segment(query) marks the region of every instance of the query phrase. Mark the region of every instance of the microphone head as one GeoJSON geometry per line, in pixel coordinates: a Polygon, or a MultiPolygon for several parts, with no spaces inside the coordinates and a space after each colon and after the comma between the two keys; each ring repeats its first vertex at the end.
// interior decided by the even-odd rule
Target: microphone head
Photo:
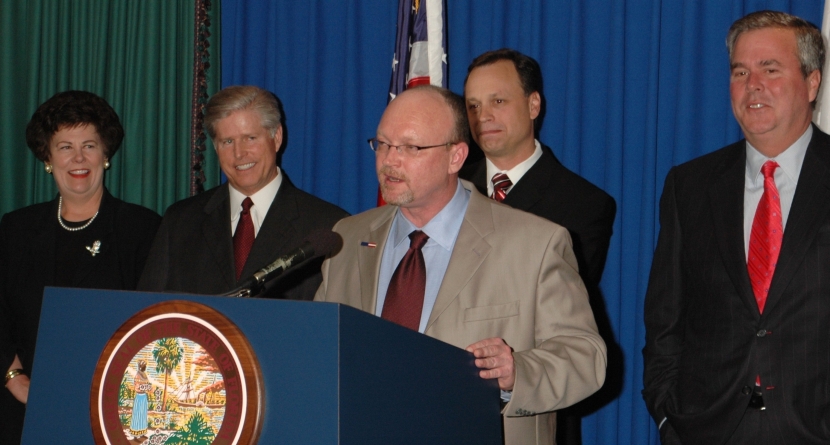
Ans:
{"type": "Polygon", "coordinates": [[[308,257],[315,256],[329,256],[337,254],[343,246],[343,239],[339,234],[329,230],[317,230],[306,236],[306,241],[303,245],[309,244],[312,250],[312,251],[308,257]]]}

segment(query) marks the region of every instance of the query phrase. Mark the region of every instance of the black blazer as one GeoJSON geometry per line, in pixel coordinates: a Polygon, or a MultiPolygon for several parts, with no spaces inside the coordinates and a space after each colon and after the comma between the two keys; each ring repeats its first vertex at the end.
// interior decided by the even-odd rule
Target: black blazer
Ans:
{"type": "MultiPolygon", "coordinates": [[[[210,295],[224,293],[236,287],[229,203],[229,184],[224,184],[193,197],[174,203],[166,212],[150,253],[144,273],[139,284],[139,290],[184,292],[210,295]]],[[[258,233],[241,276],[245,279],[280,256],[301,245],[306,236],[317,230],[330,230],[337,221],[348,215],[345,211],[293,186],[287,176],[283,176],[282,183],[258,233]]],[[[323,259],[319,258],[290,271],[266,288],[265,297],[311,301],[321,281],[320,268],[323,259]]]]}
{"type": "Polygon", "coordinates": [[[763,314],[759,313],[748,276],[744,244],[743,209],[746,146],[744,140],[671,169],[661,199],[659,240],[654,256],[645,305],[646,336],[644,386],[643,394],[649,411],[659,424],[666,415],[669,419],[660,431],[666,442],[690,444],[721,444],[733,433],[747,407],[756,377],[760,375],[766,409],[763,414],[769,444],[807,444],[830,443],[830,138],[816,127],[807,150],[784,234],[781,250],[763,314]]]}
{"type": "MultiPolygon", "coordinates": [[[[5,214],[0,223],[0,369],[5,371],[11,364],[16,353],[19,357],[26,372],[31,372],[44,286],[55,285],[56,255],[56,235],[61,230],[56,221],[58,199],[30,206],[5,214]]],[[[100,253],[95,256],[84,254],[71,283],[71,287],[130,290],[135,289],[149,251],[149,246],[162,219],[155,212],[140,206],[127,203],[115,198],[105,190],[95,224],[104,224],[105,234],[101,239],[100,253]]],[[[18,443],[24,408],[4,388],[0,400],[0,443],[18,443]]],[[[81,327],[84,321],[78,320],[81,327]]]]}
{"type": "MultiPolygon", "coordinates": [[[[503,203],[542,217],[567,228],[572,238],[574,251],[578,262],[580,275],[587,284],[595,286],[599,284],[603,271],[613,231],[613,226],[616,210],[616,203],[610,195],[562,165],[547,146],[543,146],[541,157],[512,188],[503,203]]],[[[486,163],[483,159],[462,169],[459,176],[472,182],[482,194],[487,195],[486,163]]]]}

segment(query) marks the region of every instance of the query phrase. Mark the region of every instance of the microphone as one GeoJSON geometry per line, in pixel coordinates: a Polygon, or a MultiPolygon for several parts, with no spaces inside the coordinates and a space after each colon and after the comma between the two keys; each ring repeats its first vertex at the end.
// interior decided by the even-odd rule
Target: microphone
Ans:
{"type": "Polygon", "coordinates": [[[249,277],[233,290],[221,295],[237,297],[250,297],[254,295],[254,290],[258,290],[267,282],[281,275],[286,271],[302,263],[306,260],[339,252],[342,247],[343,241],[340,235],[329,230],[317,230],[310,234],[299,247],[278,258],[249,277]]]}

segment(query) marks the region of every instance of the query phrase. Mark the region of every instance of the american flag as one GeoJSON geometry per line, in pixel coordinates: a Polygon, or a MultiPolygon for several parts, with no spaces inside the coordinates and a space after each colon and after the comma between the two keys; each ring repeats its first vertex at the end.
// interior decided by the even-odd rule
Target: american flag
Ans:
{"type": "Polygon", "coordinates": [[[427,84],[444,87],[448,85],[446,49],[447,45],[446,8],[444,0],[399,0],[396,43],[392,67],[392,77],[390,83],[389,98],[390,102],[399,93],[409,87],[427,84]]]}
{"type": "MultiPolygon", "coordinates": [[[[393,59],[388,101],[393,100],[399,93],[412,86],[431,84],[435,86],[447,88],[448,84],[446,47],[447,47],[446,5],[444,0],[399,0],[395,51],[393,59]]],[[[378,190],[378,207],[385,204],[378,190]]]]}

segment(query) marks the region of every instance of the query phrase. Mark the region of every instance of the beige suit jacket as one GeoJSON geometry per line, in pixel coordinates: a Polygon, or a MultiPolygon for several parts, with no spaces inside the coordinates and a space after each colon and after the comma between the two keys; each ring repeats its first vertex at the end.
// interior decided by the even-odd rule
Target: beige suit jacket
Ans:
{"type": "MultiPolygon", "coordinates": [[[[425,331],[430,336],[462,348],[485,338],[502,337],[514,350],[516,380],[510,402],[503,408],[505,441],[509,445],[554,443],[555,410],[569,406],[585,398],[599,389],[604,381],[606,368],[606,347],[597,330],[584,285],[579,276],[569,234],[566,229],[536,216],[510,208],[484,197],[468,182],[462,181],[464,188],[472,191],[469,205],[425,331]]],[[[343,237],[344,245],[341,251],[323,264],[323,281],[314,300],[342,303],[371,313],[375,312],[379,269],[384,247],[397,207],[386,205],[342,220],[332,229],[343,237]],[[376,248],[365,246],[361,242],[376,243],[376,248]]]]}

